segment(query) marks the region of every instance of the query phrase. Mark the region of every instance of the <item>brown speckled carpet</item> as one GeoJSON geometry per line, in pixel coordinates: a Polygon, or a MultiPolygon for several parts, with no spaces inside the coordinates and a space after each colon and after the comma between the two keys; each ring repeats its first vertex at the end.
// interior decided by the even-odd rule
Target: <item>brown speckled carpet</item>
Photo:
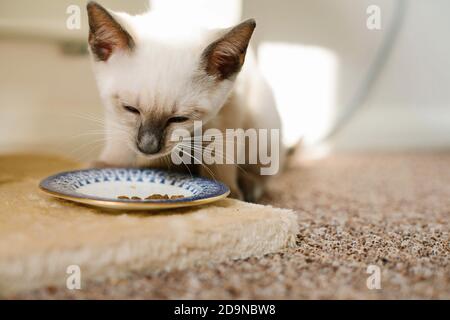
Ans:
{"type": "Polygon", "coordinates": [[[285,208],[291,208],[297,210],[300,229],[296,247],[258,259],[250,259],[165,273],[155,276],[136,275],[127,280],[105,283],[87,283],[81,291],[69,291],[65,289],[49,288],[11,298],[77,298],[114,299],[118,298],[171,299],[345,299],[450,298],[450,248],[449,239],[450,205],[450,153],[374,154],[336,155],[312,162],[292,163],[289,169],[272,182],[263,203],[285,208]],[[366,285],[368,264],[381,267],[381,290],[369,290],[366,285]]]}

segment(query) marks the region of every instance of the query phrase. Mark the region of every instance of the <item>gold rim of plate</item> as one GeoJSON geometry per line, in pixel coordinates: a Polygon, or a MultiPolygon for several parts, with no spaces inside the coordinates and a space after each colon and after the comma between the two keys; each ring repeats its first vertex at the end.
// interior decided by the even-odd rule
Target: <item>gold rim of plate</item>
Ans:
{"type": "Polygon", "coordinates": [[[208,198],[189,201],[183,201],[171,203],[157,202],[138,202],[140,201],[132,202],[123,202],[111,200],[101,200],[77,197],[65,195],[60,193],[51,191],[39,186],[39,189],[44,193],[60,199],[68,200],[73,202],[80,203],[91,206],[98,207],[121,210],[148,210],[167,209],[187,207],[197,206],[207,204],[226,198],[230,194],[230,190],[223,194],[218,196],[208,198]]]}

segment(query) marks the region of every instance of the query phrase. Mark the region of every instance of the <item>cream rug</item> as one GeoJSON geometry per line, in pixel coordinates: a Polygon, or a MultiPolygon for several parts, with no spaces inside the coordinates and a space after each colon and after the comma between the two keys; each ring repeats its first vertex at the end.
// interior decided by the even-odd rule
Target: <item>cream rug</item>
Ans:
{"type": "Polygon", "coordinates": [[[208,206],[155,213],[134,213],[120,212],[112,213],[53,199],[41,193],[37,187],[39,181],[46,176],[59,171],[78,168],[77,163],[55,157],[41,156],[14,155],[0,157],[0,295],[9,295],[46,286],[65,288],[68,267],[73,265],[80,266],[82,285],[87,281],[122,279],[134,273],[154,274],[161,271],[178,270],[197,265],[208,265],[212,263],[265,255],[295,244],[295,237],[298,231],[297,218],[292,211],[265,206],[249,204],[233,200],[224,200],[208,206]]]}

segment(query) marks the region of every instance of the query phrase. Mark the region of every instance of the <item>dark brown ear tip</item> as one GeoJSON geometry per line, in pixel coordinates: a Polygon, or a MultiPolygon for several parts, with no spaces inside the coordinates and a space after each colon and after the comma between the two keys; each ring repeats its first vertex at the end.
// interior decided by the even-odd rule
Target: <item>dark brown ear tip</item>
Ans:
{"type": "Polygon", "coordinates": [[[89,1],[86,6],[87,10],[90,10],[94,8],[94,7],[98,7],[100,5],[97,2],[93,1],[89,1]]]}
{"type": "Polygon", "coordinates": [[[86,6],[88,12],[93,12],[91,11],[97,10],[106,11],[104,7],[103,7],[98,3],[95,1],[89,1],[86,6]]]}
{"type": "Polygon", "coordinates": [[[252,18],[251,19],[245,20],[243,23],[250,26],[252,29],[256,28],[256,20],[252,18]]]}

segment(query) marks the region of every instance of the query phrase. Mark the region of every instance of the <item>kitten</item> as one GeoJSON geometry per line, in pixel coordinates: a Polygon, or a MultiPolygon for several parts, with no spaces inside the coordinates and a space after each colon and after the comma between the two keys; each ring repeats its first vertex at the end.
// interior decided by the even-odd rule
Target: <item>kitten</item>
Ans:
{"type": "MultiPolygon", "coordinates": [[[[89,21],[89,43],[93,66],[101,98],[106,109],[105,115],[107,134],[105,147],[96,165],[115,166],[166,167],[173,170],[169,156],[176,143],[169,140],[170,133],[181,128],[193,131],[193,120],[201,120],[204,128],[217,128],[223,132],[230,128],[255,128],[280,129],[280,120],[271,91],[258,71],[248,46],[256,24],[252,18],[226,30],[206,30],[199,28],[178,28],[166,17],[161,17],[151,12],[137,16],[113,12],[94,2],[89,2],[87,6],[89,21]]],[[[228,185],[234,198],[256,201],[262,193],[266,178],[260,175],[261,164],[245,164],[240,166],[233,164],[196,165],[198,174],[221,181],[228,185]]],[[[279,150],[269,150],[269,153],[279,153],[277,166],[283,163],[284,149],[280,144],[279,150]]],[[[237,148],[247,148],[244,152],[248,153],[248,146],[237,145],[237,148]]]]}

